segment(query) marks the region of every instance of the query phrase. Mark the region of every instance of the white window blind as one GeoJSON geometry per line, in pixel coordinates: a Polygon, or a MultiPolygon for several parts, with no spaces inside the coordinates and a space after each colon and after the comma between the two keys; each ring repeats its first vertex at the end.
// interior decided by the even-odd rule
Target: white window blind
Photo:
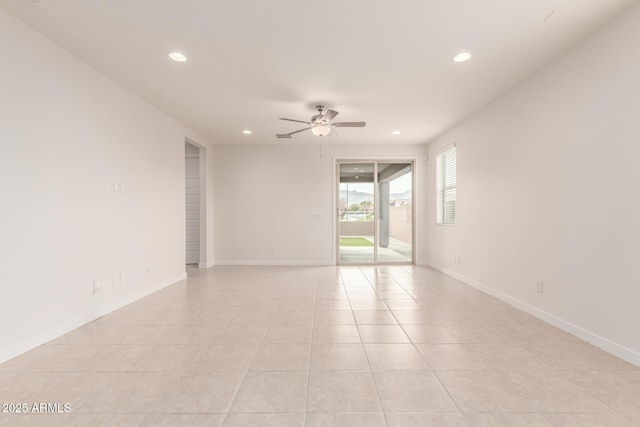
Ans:
{"type": "Polygon", "coordinates": [[[456,147],[454,146],[437,156],[436,167],[436,189],[437,199],[436,203],[437,209],[437,224],[455,225],[456,221],[456,147]]]}

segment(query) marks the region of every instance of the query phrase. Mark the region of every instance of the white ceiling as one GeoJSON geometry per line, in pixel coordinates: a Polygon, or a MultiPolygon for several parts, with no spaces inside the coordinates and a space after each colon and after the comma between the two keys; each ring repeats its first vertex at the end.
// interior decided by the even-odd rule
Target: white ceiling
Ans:
{"type": "Polygon", "coordinates": [[[340,128],[338,137],[323,137],[329,143],[424,143],[446,130],[636,2],[632,0],[327,0],[315,2],[302,0],[102,0],[0,0],[1,7],[132,91],[216,143],[311,143],[319,140],[309,132],[294,135],[292,140],[278,140],[274,135],[299,129],[298,124],[278,120],[279,116],[307,120],[314,114],[313,106],[321,102],[341,113],[335,120],[367,122],[367,128],[340,128]],[[189,56],[186,63],[172,62],[166,55],[175,50],[189,56]],[[453,63],[452,57],[463,50],[474,55],[467,63],[453,63]],[[242,135],[243,129],[252,129],[253,135],[242,135]],[[393,130],[401,130],[401,135],[391,136],[393,130]]]}

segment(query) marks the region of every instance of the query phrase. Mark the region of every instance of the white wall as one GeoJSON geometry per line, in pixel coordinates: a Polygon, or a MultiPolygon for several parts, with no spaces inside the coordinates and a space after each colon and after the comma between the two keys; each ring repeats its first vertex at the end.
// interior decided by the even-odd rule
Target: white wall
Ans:
{"type": "MultiPolygon", "coordinates": [[[[336,158],[351,159],[357,158],[404,159],[416,159],[416,195],[417,223],[423,217],[426,187],[420,183],[426,179],[425,161],[426,145],[393,145],[390,138],[390,145],[340,145],[333,141],[323,144],[321,157],[320,144],[288,143],[257,145],[215,145],[214,150],[214,225],[216,230],[215,249],[215,263],[220,264],[335,264],[334,231],[334,162],[336,158]],[[321,213],[321,219],[313,219],[312,214],[321,213]]],[[[423,229],[417,228],[418,244],[425,242],[423,229]]],[[[423,262],[420,254],[425,252],[418,246],[417,263],[423,262]]]]}
{"type": "MultiPolygon", "coordinates": [[[[640,7],[637,6],[429,145],[431,159],[446,146],[457,142],[458,166],[458,222],[456,228],[435,226],[435,198],[430,197],[426,224],[429,237],[426,256],[429,263],[466,280],[635,363],[640,365],[640,309],[640,272],[637,267],[637,256],[640,251],[640,166],[640,56],[637,49],[640,36],[640,7]],[[544,294],[535,293],[535,283],[544,280],[544,294]],[[451,262],[454,253],[461,257],[460,265],[451,262]]],[[[430,189],[435,187],[435,176],[431,167],[428,182],[430,189]]]]}
{"type": "MultiPolygon", "coordinates": [[[[0,71],[0,177],[1,186],[0,231],[0,362],[14,356],[153,291],[185,277],[184,204],[184,142],[186,136],[202,145],[207,142],[10,16],[0,10],[0,49],[4,57],[0,71]],[[111,287],[111,276],[124,273],[125,283],[111,287]],[[124,183],[124,193],[111,193],[111,181],[124,183]],[[95,279],[101,282],[102,292],[93,295],[92,284],[95,279]]],[[[212,162],[212,150],[207,150],[209,166],[212,162]]],[[[206,221],[212,226],[210,213],[206,221]]]]}

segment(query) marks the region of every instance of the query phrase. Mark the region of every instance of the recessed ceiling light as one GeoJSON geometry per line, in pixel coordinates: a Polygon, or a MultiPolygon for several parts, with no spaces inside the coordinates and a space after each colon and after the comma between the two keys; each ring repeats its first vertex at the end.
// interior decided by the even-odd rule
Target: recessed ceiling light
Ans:
{"type": "Polygon", "coordinates": [[[184,54],[177,52],[173,52],[168,55],[172,60],[179,62],[184,62],[188,59],[187,58],[184,54]]]}
{"type": "Polygon", "coordinates": [[[471,58],[471,54],[467,52],[462,52],[458,54],[452,59],[456,62],[464,62],[470,59],[471,58]]]}
{"type": "Polygon", "coordinates": [[[401,131],[394,131],[393,130],[392,135],[397,135],[401,134],[401,131]]]}
{"type": "Polygon", "coordinates": [[[252,131],[250,130],[243,130],[242,133],[244,134],[248,134],[246,135],[252,134],[252,131]]]}

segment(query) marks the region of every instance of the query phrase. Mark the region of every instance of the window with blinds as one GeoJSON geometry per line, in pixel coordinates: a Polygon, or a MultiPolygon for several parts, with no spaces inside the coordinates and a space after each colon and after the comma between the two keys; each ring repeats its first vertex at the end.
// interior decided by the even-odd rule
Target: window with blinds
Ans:
{"type": "Polygon", "coordinates": [[[454,146],[438,155],[436,161],[436,189],[437,199],[436,203],[437,209],[437,224],[451,225],[455,225],[456,221],[456,147],[454,146]]]}

